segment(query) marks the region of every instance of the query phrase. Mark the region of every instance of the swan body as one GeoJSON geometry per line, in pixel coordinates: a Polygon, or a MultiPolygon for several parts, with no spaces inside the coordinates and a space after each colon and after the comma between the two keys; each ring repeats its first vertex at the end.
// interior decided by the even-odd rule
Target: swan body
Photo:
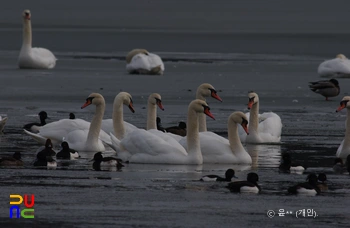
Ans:
{"type": "Polygon", "coordinates": [[[247,164],[251,164],[252,162],[251,156],[247,153],[242,144],[239,137],[238,132],[238,125],[241,125],[246,131],[248,133],[247,125],[248,121],[244,113],[240,112],[234,112],[229,116],[228,121],[228,140],[212,132],[200,132],[199,134],[201,151],[203,156],[203,163],[216,163],[247,164]]]}
{"type": "Polygon", "coordinates": [[[325,61],[320,64],[318,68],[318,74],[322,77],[339,77],[350,76],[350,60],[346,58],[343,54],[338,54],[335,59],[327,60],[325,61]]]}
{"type": "Polygon", "coordinates": [[[32,48],[32,39],[31,18],[31,14],[29,10],[24,10],[22,15],[23,17],[23,41],[19,56],[18,62],[19,68],[24,69],[28,68],[35,69],[51,69],[55,67],[56,63],[56,58],[52,52],[47,49],[43,48],[32,48]]]}
{"type": "Polygon", "coordinates": [[[112,119],[106,119],[102,120],[102,122],[101,129],[108,134],[113,133],[118,139],[122,139],[126,135],[133,131],[133,130],[137,129],[137,127],[127,122],[123,121],[123,105],[124,105],[128,106],[131,112],[133,113],[135,112],[133,106],[132,96],[128,93],[124,92],[121,92],[116,95],[113,105],[113,110],[112,119]]]}
{"type": "Polygon", "coordinates": [[[338,112],[345,108],[347,109],[346,128],[345,137],[341,144],[340,145],[337,150],[336,157],[343,159],[345,162],[345,160],[350,153],[350,101],[350,96],[345,96],[340,103],[340,105],[337,109],[336,112],[338,112]]]}
{"type": "Polygon", "coordinates": [[[66,119],[47,124],[41,128],[38,134],[31,133],[25,130],[24,131],[40,143],[43,139],[50,138],[54,144],[58,144],[65,140],[69,145],[69,147],[80,152],[92,152],[105,151],[105,147],[100,139],[101,138],[106,141],[110,141],[110,138],[105,132],[101,131],[101,124],[105,109],[105,101],[102,95],[97,93],[92,93],[86,100],[85,104],[80,108],[84,108],[91,104],[96,105],[96,111],[91,123],[78,119],[70,120],[72,119],[66,119]]]}
{"type": "Polygon", "coordinates": [[[0,115],[0,134],[2,132],[8,119],[7,117],[2,118],[0,115]]]}
{"type": "MultiPolygon", "coordinates": [[[[134,131],[123,139],[120,143],[122,148],[131,154],[129,161],[133,163],[149,163],[172,164],[203,164],[203,158],[200,150],[198,126],[198,113],[205,113],[209,116],[214,119],[206,102],[197,99],[191,102],[188,108],[187,128],[188,127],[187,137],[182,139],[183,140],[187,140],[187,146],[186,150],[181,144],[181,139],[179,143],[170,136],[166,140],[148,131],[140,129],[134,131]]],[[[153,128],[152,130],[163,134],[163,133],[153,128]]]]}
{"type": "Polygon", "coordinates": [[[135,49],[137,50],[132,50],[127,56],[127,63],[126,67],[127,71],[131,74],[143,74],[158,75],[162,75],[164,72],[164,64],[161,58],[157,55],[149,52],[143,49],[135,49]],[[131,55],[132,57],[130,61],[130,59],[131,55]]]}
{"type": "Polygon", "coordinates": [[[248,93],[249,100],[248,105],[248,109],[250,109],[250,113],[246,113],[247,118],[249,119],[249,123],[248,127],[249,135],[245,134],[242,128],[239,131],[240,138],[242,142],[251,143],[276,143],[281,141],[282,124],[281,119],[276,113],[270,112],[266,112],[262,114],[259,114],[259,98],[257,94],[253,92],[248,93]]]}
{"type": "Polygon", "coordinates": [[[339,95],[340,91],[339,83],[338,80],[334,79],[329,79],[331,80],[323,80],[315,82],[310,82],[309,88],[314,92],[320,94],[325,97],[326,97],[326,100],[328,100],[328,97],[334,97],[339,95]]]}

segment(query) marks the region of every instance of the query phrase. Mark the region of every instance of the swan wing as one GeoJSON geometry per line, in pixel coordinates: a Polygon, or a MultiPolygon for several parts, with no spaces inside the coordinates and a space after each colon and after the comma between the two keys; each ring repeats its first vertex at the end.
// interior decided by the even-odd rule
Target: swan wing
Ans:
{"type": "Polygon", "coordinates": [[[346,59],[334,58],[336,59],[327,60],[321,63],[318,68],[318,74],[321,76],[329,76],[337,74],[350,74],[350,60],[346,59]]]}
{"type": "Polygon", "coordinates": [[[33,59],[33,61],[42,66],[42,68],[46,68],[50,69],[55,67],[56,61],[57,60],[53,53],[47,49],[43,48],[32,48],[31,51],[31,55],[33,59]]]}
{"type": "Polygon", "coordinates": [[[259,126],[258,128],[259,134],[265,142],[280,142],[282,129],[282,124],[281,119],[276,113],[270,112],[266,112],[260,115],[259,116],[259,126]]]}
{"type": "MultiPolygon", "coordinates": [[[[111,119],[104,119],[103,121],[102,119],[101,129],[108,134],[111,133],[113,133],[114,135],[113,120],[111,119]]],[[[139,129],[134,125],[124,121],[124,126],[126,135],[137,129],[139,129]]]]}

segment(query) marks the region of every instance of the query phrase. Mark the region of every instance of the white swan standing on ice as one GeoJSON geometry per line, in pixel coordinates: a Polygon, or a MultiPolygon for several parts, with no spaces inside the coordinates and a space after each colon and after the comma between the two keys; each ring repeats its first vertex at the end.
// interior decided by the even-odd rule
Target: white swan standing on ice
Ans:
{"type": "Polygon", "coordinates": [[[338,157],[345,161],[347,157],[350,153],[350,101],[350,96],[345,96],[340,103],[339,107],[337,108],[336,112],[338,112],[345,108],[347,109],[346,128],[345,137],[343,141],[341,143],[336,153],[336,157],[338,157]]]}
{"type": "Polygon", "coordinates": [[[157,75],[161,75],[164,73],[165,67],[164,69],[164,64],[161,58],[157,55],[153,53],[151,53],[144,49],[135,49],[128,53],[126,60],[127,61],[126,70],[131,74],[142,74],[157,75]]]}
{"type": "Polygon", "coordinates": [[[339,54],[333,59],[327,60],[321,63],[318,68],[318,74],[322,77],[350,77],[350,60],[346,58],[343,54],[339,54]]]}
{"type": "Polygon", "coordinates": [[[187,148],[183,148],[182,144],[169,136],[166,141],[162,138],[145,130],[139,129],[126,136],[120,143],[123,149],[131,154],[129,161],[132,163],[149,163],[172,164],[203,164],[203,159],[200,148],[199,137],[198,113],[204,113],[214,119],[214,117],[210,112],[207,103],[201,100],[197,99],[190,103],[188,108],[187,127],[187,137],[182,139],[187,141],[187,148]]]}
{"type": "Polygon", "coordinates": [[[91,123],[82,120],[76,119],[73,120],[69,119],[65,119],[48,124],[40,128],[39,134],[32,133],[24,130],[27,134],[31,136],[37,141],[41,143],[48,138],[50,138],[52,142],[59,143],[63,141],[66,141],[72,149],[76,150],[81,154],[81,152],[101,152],[105,151],[105,147],[100,139],[102,132],[104,136],[107,136],[109,141],[110,140],[109,136],[101,130],[101,124],[103,117],[105,109],[105,101],[102,95],[98,93],[92,93],[86,100],[85,104],[80,108],[84,108],[89,105],[92,104],[96,106],[95,114],[91,122],[91,123]],[[88,124],[89,128],[86,128],[85,122],[88,124]]]}
{"type": "Polygon", "coordinates": [[[24,10],[22,15],[23,17],[23,41],[19,56],[18,62],[19,68],[24,69],[28,68],[35,69],[51,69],[55,67],[56,63],[56,58],[52,52],[47,49],[43,48],[32,48],[32,39],[31,18],[31,14],[29,10],[24,10]]]}
{"type": "Polygon", "coordinates": [[[257,94],[251,91],[248,95],[249,99],[248,104],[248,109],[250,109],[250,113],[246,113],[247,118],[249,118],[249,123],[248,127],[249,135],[244,132],[242,128],[240,128],[240,133],[239,131],[241,142],[252,143],[275,143],[280,142],[281,138],[282,126],[281,118],[275,113],[271,112],[266,112],[259,115],[259,98],[257,94]]]}

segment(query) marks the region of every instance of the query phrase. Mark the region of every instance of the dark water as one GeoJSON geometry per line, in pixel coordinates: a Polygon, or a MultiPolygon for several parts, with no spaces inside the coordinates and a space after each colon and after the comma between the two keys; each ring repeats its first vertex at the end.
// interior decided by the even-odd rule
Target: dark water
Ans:
{"type": "MultiPolygon", "coordinates": [[[[27,6],[27,1],[8,2],[0,11],[0,20],[3,26],[0,30],[0,115],[6,114],[9,118],[4,133],[0,138],[0,155],[11,155],[15,150],[22,153],[25,167],[18,169],[0,169],[1,194],[0,223],[2,227],[36,226],[77,227],[231,227],[235,226],[292,227],[347,227],[349,222],[348,210],[350,181],[348,175],[335,175],[331,169],[337,148],[344,136],[345,111],[334,113],[343,95],[348,95],[349,79],[339,79],[342,94],[328,102],[308,89],[307,82],[320,79],[316,73],[317,66],[325,58],[330,58],[339,52],[347,54],[347,1],[332,4],[328,1],[317,1],[288,3],[251,1],[240,3],[192,1],[184,5],[174,1],[103,1],[98,5],[93,1],[56,2],[38,1],[34,6],[27,6]],[[145,127],[147,96],[155,91],[161,94],[165,112],[157,111],[165,127],[186,119],[187,104],[193,99],[197,85],[207,81],[215,86],[224,102],[207,100],[217,120],[207,120],[208,128],[227,136],[227,118],[234,110],[246,111],[247,92],[253,90],[259,94],[261,112],[274,111],[281,117],[283,124],[282,141],[281,145],[246,145],[247,151],[251,153],[254,161],[252,166],[223,165],[179,166],[145,165],[127,164],[120,173],[116,171],[95,172],[86,158],[59,164],[57,170],[34,169],[31,164],[39,145],[23,133],[21,128],[25,123],[37,121],[36,113],[46,110],[53,121],[67,117],[69,112],[74,112],[77,117],[90,120],[93,114],[93,108],[79,109],[91,92],[98,92],[104,95],[107,103],[105,117],[111,119],[113,99],[120,90],[132,93],[136,112],[125,111],[124,119],[140,127],[145,127]],[[25,8],[30,8],[33,14],[34,44],[52,49],[59,59],[56,68],[50,71],[20,70],[16,68],[17,55],[21,41],[20,13],[25,8]],[[286,195],[286,189],[295,183],[305,181],[306,175],[278,174],[280,154],[288,150],[295,161],[308,167],[308,172],[326,172],[330,181],[329,190],[316,197],[295,197],[286,195]],[[165,61],[165,74],[160,77],[126,74],[124,58],[126,52],[135,47],[145,47],[160,54],[165,61]],[[227,168],[235,168],[240,179],[245,179],[247,172],[258,172],[263,192],[259,195],[232,194],[220,183],[204,183],[197,181],[203,174],[223,174],[227,168]],[[35,219],[28,221],[24,219],[12,220],[8,218],[9,194],[35,194],[35,219]],[[319,215],[315,218],[295,218],[295,212],[301,209],[314,209],[319,215]],[[293,215],[269,219],[266,214],[269,209],[277,213],[279,209],[293,211],[293,215]]],[[[109,149],[106,154],[114,154],[109,149]]]]}

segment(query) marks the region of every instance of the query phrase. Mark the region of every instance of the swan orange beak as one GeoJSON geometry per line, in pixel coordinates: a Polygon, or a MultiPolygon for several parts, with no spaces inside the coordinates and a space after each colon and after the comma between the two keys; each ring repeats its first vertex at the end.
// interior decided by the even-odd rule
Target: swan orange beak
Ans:
{"type": "Polygon", "coordinates": [[[344,101],[346,100],[342,101],[341,101],[339,106],[336,111],[337,112],[338,112],[345,108],[347,104],[348,101],[344,101]]]}
{"type": "Polygon", "coordinates": [[[248,109],[251,109],[254,103],[254,100],[253,99],[249,99],[248,106],[247,104],[248,109]]]}
{"type": "Polygon", "coordinates": [[[128,106],[131,112],[134,113],[135,111],[133,105],[133,104],[131,101],[128,106]]]}
{"type": "Polygon", "coordinates": [[[205,107],[204,112],[206,115],[210,117],[214,120],[215,120],[215,117],[213,115],[210,111],[209,107],[205,107]]]}
{"type": "Polygon", "coordinates": [[[81,105],[81,109],[82,109],[92,104],[92,103],[91,99],[87,99],[85,103],[84,103],[82,107],[81,105]]]}
{"type": "Polygon", "coordinates": [[[213,98],[219,100],[221,103],[222,101],[222,100],[218,94],[217,95],[216,91],[212,90],[211,95],[213,98]]]}
{"type": "Polygon", "coordinates": [[[164,111],[164,108],[161,101],[160,100],[156,100],[158,101],[156,102],[159,108],[163,111],[164,111]]]}
{"type": "Polygon", "coordinates": [[[241,125],[246,133],[248,135],[249,135],[247,123],[242,123],[241,125]]]}

